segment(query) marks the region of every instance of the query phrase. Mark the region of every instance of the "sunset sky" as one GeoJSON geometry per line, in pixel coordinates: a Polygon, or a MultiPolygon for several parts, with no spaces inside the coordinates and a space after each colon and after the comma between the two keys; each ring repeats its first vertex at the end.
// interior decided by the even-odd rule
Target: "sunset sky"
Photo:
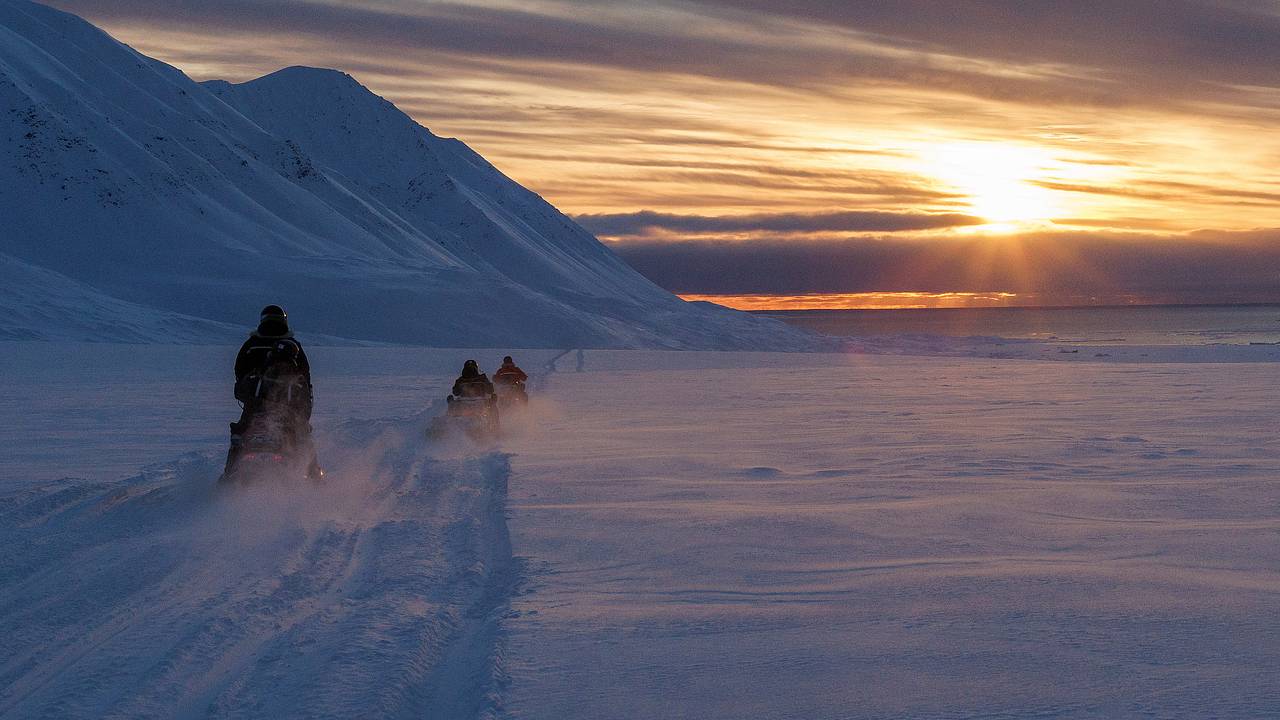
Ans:
{"type": "Polygon", "coordinates": [[[246,80],[294,63],[343,69],[441,135],[457,137],[613,245],[624,257],[668,289],[748,307],[1280,300],[1280,178],[1280,3],[1260,0],[869,2],[661,0],[652,2],[337,0],[56,0],[53,5],[84,16],[141,51],[178,66],[196,79],[246,80]]]}

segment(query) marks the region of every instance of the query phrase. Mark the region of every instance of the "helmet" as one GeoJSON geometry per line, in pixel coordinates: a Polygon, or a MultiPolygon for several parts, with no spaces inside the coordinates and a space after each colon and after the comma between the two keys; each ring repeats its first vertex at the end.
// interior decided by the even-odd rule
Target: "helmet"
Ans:
{"type": "Polygon", "coordinates": [[[503,361],[503,365],[509,365],[514,364],[513,357],[509,356],[504,356],[503,361]]]}
{"type": "Polygon", "coordinates": [[[475,360],[468,359],[464,364],[461,374],[463,378],[468,379],[474,378],[480,375],[478,365],[475,360]]]}
{"type": "Polygon", "coordinates": [[[286,312],[279,305],[267,305],[261,312],[257,333],[264,337],[283,337],[289,335],[289,329],[286,312]]]}
{"type": "Polygon", "coordinates": [[[277,317],[283,320],[287,320],[287,314],[283,308],[277,305],[272,304],[263,308],[260,314],[260,320],[264,320],[270,317],[277,317]]]}

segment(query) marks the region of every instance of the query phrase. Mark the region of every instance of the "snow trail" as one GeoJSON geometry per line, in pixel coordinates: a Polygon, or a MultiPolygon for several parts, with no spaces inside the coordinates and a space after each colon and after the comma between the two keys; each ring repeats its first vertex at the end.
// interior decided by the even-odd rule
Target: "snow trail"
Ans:
{"type": "Polygon", "coordinates": [[[421,439],[428,411],[407,419],[345,423],[321,455],[331,471],[323,486],[270,484],[234,489],[214,487],[220,458],[194,454],[120,482],[57,482],[0,497],[0,541],[9,549],[0,566],[0,717],[329,717],[376,716],[485,717],[498,712],[501,628],[515,574],[505,516],[509,458],[499,452],[440,454],[421,439]]]}

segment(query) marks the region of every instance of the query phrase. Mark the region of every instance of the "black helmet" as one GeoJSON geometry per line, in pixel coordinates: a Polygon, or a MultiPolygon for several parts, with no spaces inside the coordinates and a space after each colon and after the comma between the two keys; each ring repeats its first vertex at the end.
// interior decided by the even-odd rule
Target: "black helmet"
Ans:
{"type": "Polygon", "coordinates": [[[469,359],[464,364],[461,374],[462,378],[469,379],[477,377],[480,375],[477,362],[469,359]]]}
{"type": "Polygon", "coordinates": [[[287,320],[287,314],[283,308],[277,305],[272,304],[263,308],[260,314],[260,320],[264,320],[270,317],[277,317],[283,320],[287,320]]]}
{"type": "Polygon", "coordinates": [[[509,365],[514,364],[513,357],[509,356],[504,356],[503,361],[503,365],[509,365]]]}
{"type": "Polygon", "coordinates": [[[286,312],[279,305],[269,305],[262,309],[257,333],[264,337],[284,337],[289,335],[289,329],[286,312]]]}

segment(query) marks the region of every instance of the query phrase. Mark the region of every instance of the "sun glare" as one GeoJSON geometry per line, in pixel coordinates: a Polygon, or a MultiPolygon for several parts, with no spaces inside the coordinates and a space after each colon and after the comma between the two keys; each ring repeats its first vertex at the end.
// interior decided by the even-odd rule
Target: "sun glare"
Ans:
{"type": "Polygon", "coordinates": [[[1055,202],[1054,191],[1034,184],[1037,179],[1046,179],[1056,162],[1046,151],[1035,147],[981,142],[938,144],[920,154],[926,162],[926,171],[944,185],[963,196],[973,214],[996,224],[1023,224],[1047,220],[1060,211],[1055,202]]]}

